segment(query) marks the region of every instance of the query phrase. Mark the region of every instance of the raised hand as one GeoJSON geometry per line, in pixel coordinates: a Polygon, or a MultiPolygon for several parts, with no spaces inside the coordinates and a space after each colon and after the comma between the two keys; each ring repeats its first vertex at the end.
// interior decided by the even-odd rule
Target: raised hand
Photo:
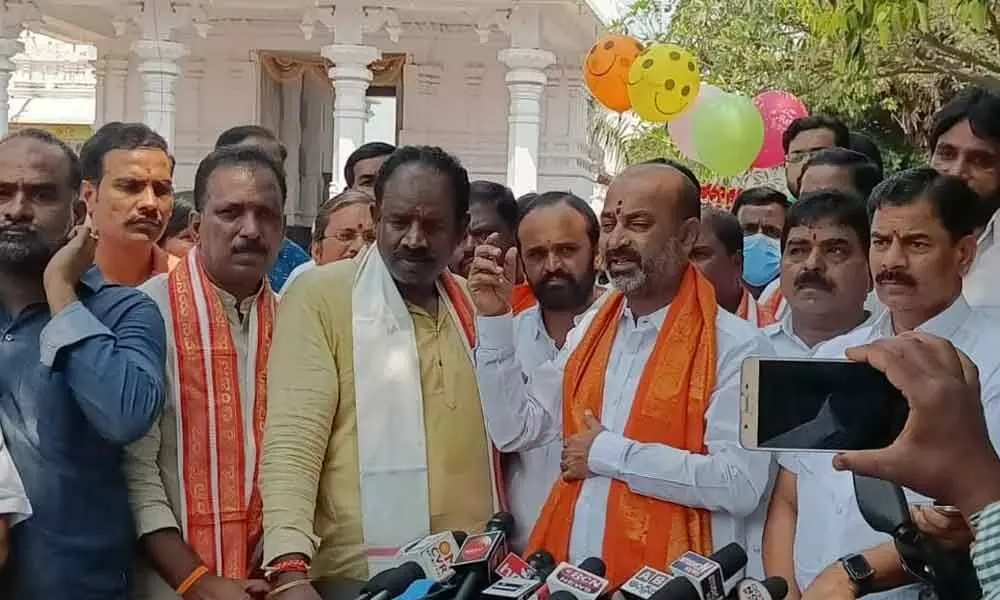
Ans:
{"type": "Polygon", "coordinates": [[[517,270],[517,248],[510,248],[505,255],[497,245],[498,234],[491,234],[484,243],[476,248],[469,276],[469,287],[473,302],[479,314],[483,316],[498,316],[508,313],[511,309],[510,300],[517,270]]]}

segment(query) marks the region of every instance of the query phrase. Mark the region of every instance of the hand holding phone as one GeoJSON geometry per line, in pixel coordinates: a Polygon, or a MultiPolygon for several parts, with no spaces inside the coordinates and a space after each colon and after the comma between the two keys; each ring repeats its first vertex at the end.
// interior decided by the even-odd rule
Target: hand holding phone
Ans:
{"type": "Polygon", "coordinates": [[[479,314],[485,316],[499,316],[511,311],[510,299],[517,274],[517,248],[511,248],[505,253],[497,246],[499,234],[491,234],[484,244],[477,246],[469,275],[469,287],[473,302],[479,314]]]}

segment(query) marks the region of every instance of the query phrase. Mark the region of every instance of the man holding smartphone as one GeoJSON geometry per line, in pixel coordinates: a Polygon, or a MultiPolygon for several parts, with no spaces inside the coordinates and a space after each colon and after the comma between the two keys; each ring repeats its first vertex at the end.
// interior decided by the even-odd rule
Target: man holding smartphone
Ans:
{"type": "Polygon", "coordinates": [[[534,531],[527,552],[547,548],[559,560],[578,561],[593,555],[604,557],[612,585],[618,586],[644,565],[665,565],[668,559],[689,550],[706,555],[732,541],[745,544],[745,518],[757,507],[768,480],[768,456],[743,450],[737,440],[740,363],[747,356],[773,353],[766,341],[751,325],[718,307],[710,282],[687,260],[699,234],[700,198],[698,180],[683,166],[668,164],[643,164],[628,169],[610,184],[600,218],[600,239],[607,271],[616,290],[600,307],[588,325],[575,328],[554,362],[558,365],[556,376],[525,382],[516,352],[510,293],[517,255],[489,245],[479,246],[470,274],[470,288],[478,313],[477,377],[489,433],[498,446],[512,452],[563,438],[562,478],[554,484],[534,531]]]}
{"type": "MultiPolygon", "coordinates": [[[[982,400],[991,437],[1000,433],[1000,357],[993,342],[1000,334],[1000,324],[968,305],[962,294],[962,279],[975,258],[978,197],[962,180],[927,169],[913,169],[893,176],[875,188],[868,207],[873,219],[869,262],[880,301],[889,309],[871,325],[824,345],[814,356],[831,359],[844,358],[846,349],[915,330],[948,339],[977,365],[982,381],[982,400]]],[[[803,599],[852,598],[871,593],[873,598],[916,599],[919,591],[913,587],[891,590],[912,581],[899,565],[898,555],[886,536],[871,529],[860,515],[850,475],[834,472],[828,455],[799,453],[784,463],[797,477],[797,516],[794,528],[767,531],[767,573],[784,576],[804,590],[803,599]]],[[[915,521],[930,535],[952,538],[958,544],[969,539],[961,520],[946,514],[947,509],[917,508],[915,521]]],[[[931,500],[910,494],[913,502],[931,504],[931,500]]]]}

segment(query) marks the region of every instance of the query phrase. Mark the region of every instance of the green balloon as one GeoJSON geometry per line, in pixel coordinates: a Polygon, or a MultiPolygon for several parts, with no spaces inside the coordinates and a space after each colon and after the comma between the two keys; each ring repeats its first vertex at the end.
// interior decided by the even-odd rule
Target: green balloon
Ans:
{"type": "Polygon", "coordinates": [[[732,94],[725,94],[712,99],[698,107],[693,117],[693,139],[700,162],[719,175],[729,177],[741,174],[750,168],[763,146],[765,127],[762,117],[751,99],[746,97],[732,94]]]}

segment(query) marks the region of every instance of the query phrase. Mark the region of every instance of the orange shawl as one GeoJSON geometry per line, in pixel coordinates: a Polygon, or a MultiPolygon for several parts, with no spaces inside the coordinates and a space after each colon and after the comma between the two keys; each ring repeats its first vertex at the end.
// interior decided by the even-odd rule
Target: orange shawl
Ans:
{"type": "Polygon", "coordinates": [[[511,305],[513,314],[517,315],[521,313],[535,305],[537,301],[528,283],[521,283],[514,286],[511,295],[511,305]]]}
{"type": "MultiPolygon", "coordinates": [[[[718,309],[712,285],[694,267],[688,266],[639,383],[623,436],[641,443],[659,443],[697,453],[705,453],[705,415],[716,382],[716,317],[718,309]]],[[[625,482],[613,480],[609,494],[603,552],[612,586],[618,587],[645,564],[662,570],[676,557],[688,550],[707,555],[712,551],[710,512],[674,504],[631,492],[625,482]]],[[[606,371],[625,302],[622,294],[615,292],[597,313],[586,334],[569,359],[563,379],[563,434],[565,440],[578,433],[586,409],[601,416],[606,371]]],[[[583,482],[559,480],[555,483],[530,539],[528,553],[546,548],[559,560],[567,560],[576,504],[583,482]]]]}
{"type": "Polygon", "coordinates": [[[772,324],[778,321],[778,313],[785,299],[780,287],[763,303],[758,304],[759,324],[762,327],[772,324]]]}
{"type": "Polygon", "coordinates": [[[245,420],[240,384],[239,357],[231,335],[229,323],[219,296],[215,293],[194,249],[168,276],[168,289],[176,351],[179,434],[178,446],[183,505],[184,537],[213,574],[234,579],[245,579],[250,571],[253,553],[262,533],[262,505],[258,482],[260,456],[266,407],[266,370],[277,300],[265,279],[251,321],[251,359],[247,376],[251,378],[252,410],[251,420],[245,420]],[[247,456],[245,436],[253,436],[254,455],[247,456]]]}

